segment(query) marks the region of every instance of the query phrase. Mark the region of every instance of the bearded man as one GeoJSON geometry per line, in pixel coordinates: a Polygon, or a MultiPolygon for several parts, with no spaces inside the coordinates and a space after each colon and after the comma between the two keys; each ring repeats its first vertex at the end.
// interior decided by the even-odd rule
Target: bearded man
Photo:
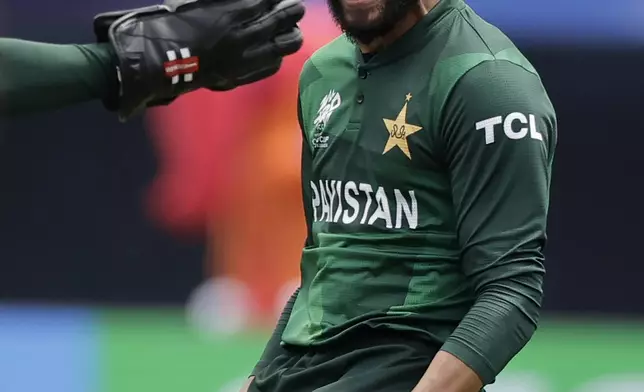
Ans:
{"type": "Polygon", "coordinates": [[[475,13],[463,0],[326,0],[343,34],[314,54],[305,65],[300,77],[298,113],[303,137],[302,158],[302,187],[308,233],[301,256],[301,285],[290,300],[245,390],[260,392],[476,392],[492,382],[511,359],[525,346],[537,327],[541,305],[550,178],[557,137],[555,112],[536,70],[506,36],[475,13]]]}

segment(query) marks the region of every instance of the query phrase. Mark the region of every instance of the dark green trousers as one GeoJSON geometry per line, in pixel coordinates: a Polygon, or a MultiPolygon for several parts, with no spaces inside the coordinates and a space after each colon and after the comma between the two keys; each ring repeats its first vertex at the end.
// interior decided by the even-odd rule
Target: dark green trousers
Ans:
{"type": "Polygon", "coordinates": [[[366,329],[350,333],[330,346],[314,348],[285,347],[285,353],[277,358],[259,373],[248,392],[410,392],[421,378],[439,348],[438,344],[410,340],[397,331],[366,329]]]}

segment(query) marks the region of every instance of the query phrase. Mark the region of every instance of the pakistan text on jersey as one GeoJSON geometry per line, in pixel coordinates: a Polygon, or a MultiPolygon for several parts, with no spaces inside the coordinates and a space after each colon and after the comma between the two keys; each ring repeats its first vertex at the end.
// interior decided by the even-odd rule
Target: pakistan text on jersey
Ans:
{"type": "Polygon", "coordinates": [[[407,229],[416,229],[418,225],[418,204],[414,190],[404,191],[393,189],[393,193],[379,186],[374,189],[370,184],[349,181],[345,182],[337,180],[319,180],[318,183],[311,181],[313,217],[314,222],[328,222],[346,224],[374,225],[381,220],[386,228],[407,229]]]}

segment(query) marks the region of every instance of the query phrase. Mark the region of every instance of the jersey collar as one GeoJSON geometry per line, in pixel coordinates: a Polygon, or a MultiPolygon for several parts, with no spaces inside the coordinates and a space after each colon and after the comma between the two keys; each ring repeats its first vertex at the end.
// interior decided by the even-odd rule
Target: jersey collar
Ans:
{"type": "Polygon", "coordinates": [[[366,69],[372,69],[398,60],[418,50],[425,45],[436,35],[437,23],[445,16],[451,12],[461,10],[465,5],[464,0],[442,0],[415,25],[400,38],[392,44],[378,53],[367,63],[363,63],[363,57],[357,45],[356,46],[356,57],[358,64],[366,69]]]}

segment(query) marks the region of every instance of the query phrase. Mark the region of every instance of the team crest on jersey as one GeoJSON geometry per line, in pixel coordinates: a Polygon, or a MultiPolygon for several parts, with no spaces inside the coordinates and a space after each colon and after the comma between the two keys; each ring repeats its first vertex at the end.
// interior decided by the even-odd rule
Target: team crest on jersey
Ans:
{"type": "Polygon", "coordinates": [[[316,131],[316,133],[321,133],[326,127],[333,112],[340,106],[342,101],[339,93],[332,89],[324,97],[321,102],[318,110],[317,115],[313,123],[316,131]]]}
{"type": "Polygon", "coordinates": [[[405,102],[401,110],[395,119],[387,119],[383,118],[384,123],[389,136],[383,151],[383,155],[391,150],[395,147],[398,147],[410,160],[412,159],[407,140],[409,136],[421,130],[423,127],[407,123],[407,110],[408,102],[412,99],[412,95],[408,93],[405,98],[405,102]]]}

